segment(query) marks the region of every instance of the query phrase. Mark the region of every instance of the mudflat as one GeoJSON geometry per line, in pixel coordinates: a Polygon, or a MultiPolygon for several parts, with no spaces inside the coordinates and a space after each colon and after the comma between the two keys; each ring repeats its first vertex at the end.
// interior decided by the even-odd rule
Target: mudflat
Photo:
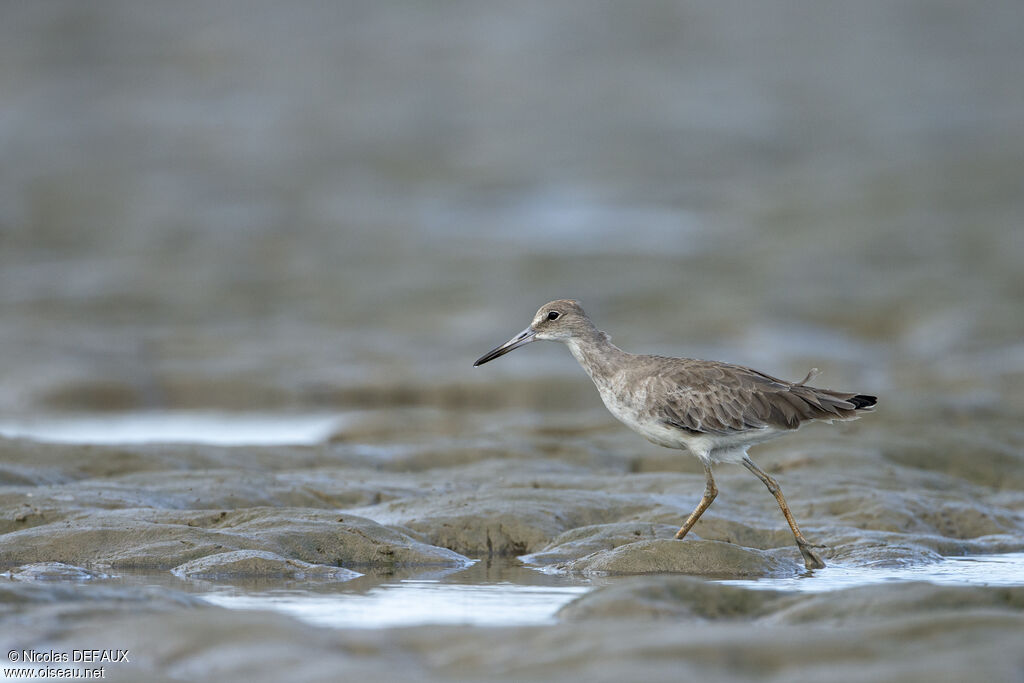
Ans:
{"type": "MultiPolygon", "coordinates": [[[[459,411],[443,454],[423,424],[445,422],[435,408],[361,412],[328,444],[301,447],[170,445],[86,446],[3,440],[2,548],[10,579],[3,584],[7,645],[19,649],[48,645],[65,650],[101,642],[140,653],[125,674],[175,678],[194,671],[272,681],[283,676],[327,677],[336,669],[438,678],[491,676],[540,681],[585,676],[601,681],[639,675],[662,678],[677,670],[743,681],[757,674],[799,680],[825,667],[852,681],[880,675],[900,681],[981,671],[997,680],[1009,680],[1021,664],[1012,645],[1024,631],[1024,587],[935,585],[927,582],[884,584],[814,593],[763,590],[723,585],[718,578],[800,577],[805,571],[786,527],[755,479],[739,467],[721,467],[720,498],[687,541],[673,539],[678,522],[702,488],[703,474],[686,458],[652,449],[645,457],[619,457],[606,449],[621,442],[616,425],[555,412],[515,427],[516,450],[500,450],[494,411],[459,411]],[[512,628],[422,625],[398,629],[327,629],[304,625],[280,613],[240,611],[213,606],[198,596],[219,584],[246,583],[308,593],[364,575],[410,577],[462,570],[472,561],[521,564],[576,578],[593,589],[559,610],[553,623],[512,628]],[[372,426],[385,415],[404,426],[374,438],[372,426]],[[123,582],[143,570],[160,581],[123,582]]],[[[974,482],[948,472],[948,456],[930,469],[891,458],[875,430],[855,425],[838,442],[829,429],[808,430],[793,449],[772,445],[762,459],[787,488],[830,565],[866,568],[927,566],[949,555],[1024,552],[1024,489],[978,476],[974,482]]],[[[965,450],[960,457],[983,462],[986,455],[965,450]]]]}

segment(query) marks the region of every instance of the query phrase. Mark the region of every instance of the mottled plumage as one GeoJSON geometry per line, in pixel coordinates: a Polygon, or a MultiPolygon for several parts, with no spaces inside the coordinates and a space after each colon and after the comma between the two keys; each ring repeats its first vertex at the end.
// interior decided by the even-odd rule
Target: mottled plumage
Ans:
{"type": "Polygon", "coordinates": [[[742,464],[761,479],[775,496],[792,530],[808,568],[825,566],[801,534],[776,483],[748,458],[747,448],[792,430],[809,421],[851,420],[874,407],[877,398],[868,395],[834,391],[806,385],[816,371],[794,384],[743,366],[719,362],[627,353],[612,344],[607,334],[596,329],[576,300],[557,300],[540,307],[528,329],[475,361],[478,366],[534,340],[552,340],[564,342],[595,384],[607,408],[616,418],[654,443],[691,452],[704,463],[707,483],[703,499],[676,536],[682,539],[718,493],[710,470],[714,462],[732,462],[742,464]]]}

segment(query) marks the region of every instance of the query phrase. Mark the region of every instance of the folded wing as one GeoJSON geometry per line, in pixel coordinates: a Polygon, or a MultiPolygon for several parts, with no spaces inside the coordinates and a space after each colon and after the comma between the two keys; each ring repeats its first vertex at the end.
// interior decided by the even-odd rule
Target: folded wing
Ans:
{"type": "Polygon", "coordinates": [[[785,381],[743,366],[712,362],[681,360],[673,369],[650,379],[650,390],[668,398],[655,409],[658,413],[655,417],[664,423],[691,433],[731,434],[768,427],[778,429],[795,429],[805,422],[816,420],[849,420],[858,417],[858,413],[871,410],[877,401],[873,396],[833,391],[785,381]]]}

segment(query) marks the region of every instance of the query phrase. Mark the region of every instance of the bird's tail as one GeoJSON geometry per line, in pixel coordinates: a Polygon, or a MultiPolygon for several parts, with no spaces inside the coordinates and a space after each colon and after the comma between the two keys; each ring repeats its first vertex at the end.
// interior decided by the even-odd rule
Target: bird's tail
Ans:
{"type": "Polygon", "coordinates": [[[809,403],[846,419],[850,419],[856,417],[855,413],[859,411],[872,411],[877,402],[877,397],[870,395],[839,392],[827,389],[821,389],[808,386],[807,382],[821,373],[817,368],[811,368],[805,377],[799,382],[790,385],[790,391],[798,395],[809,403]]]}
{"type": "Polygon", "coordinates": [[[877,402],[877,397],[863,394],[858,394],[847,399],[848,402],[854,405],[854,410],[862,410],[869,411],[873,409],[877,402]]]}

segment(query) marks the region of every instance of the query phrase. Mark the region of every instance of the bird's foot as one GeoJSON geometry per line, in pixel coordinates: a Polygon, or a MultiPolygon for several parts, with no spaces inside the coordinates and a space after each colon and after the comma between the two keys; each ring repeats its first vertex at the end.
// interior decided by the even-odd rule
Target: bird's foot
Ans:
{"type": "Polygon", "coordinates": [[[819,554],[811,549],[817,547],[825,547],[823,546],[812,546],[809,544],[798,544],[798,547],[804,560],[805,566],[808,569],[820,569],[826,567],[825,563],[821,558],[819,554]]]}

